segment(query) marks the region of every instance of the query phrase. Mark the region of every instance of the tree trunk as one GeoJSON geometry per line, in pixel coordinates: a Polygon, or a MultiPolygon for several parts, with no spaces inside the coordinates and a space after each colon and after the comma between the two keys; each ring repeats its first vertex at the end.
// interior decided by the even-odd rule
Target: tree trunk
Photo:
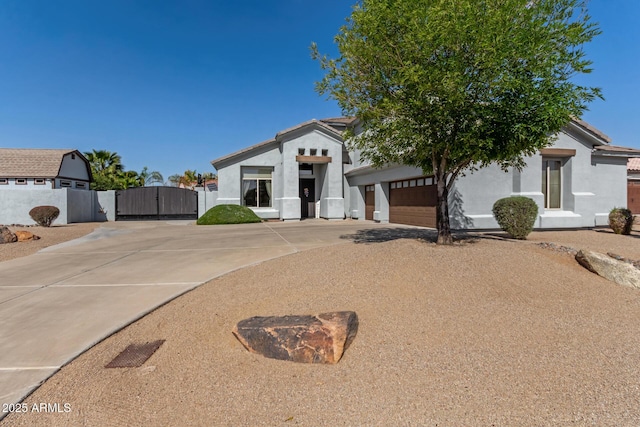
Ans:
{"type": "Polygon", "coordinates": [[[446,185],[445,175],[441,177],[438,177],[437,186],[437,204],[436,211],[438,236],[437,241],[437,245],[449,245],[453,244],[453,239],[451,233],[448,206],[448,193],[449,191],[446,185]]]}

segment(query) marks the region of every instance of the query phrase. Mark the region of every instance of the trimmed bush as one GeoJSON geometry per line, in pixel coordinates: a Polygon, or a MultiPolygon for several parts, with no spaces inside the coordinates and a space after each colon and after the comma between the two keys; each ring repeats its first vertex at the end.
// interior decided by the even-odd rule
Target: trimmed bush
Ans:
{"type": "Polygon", "coordinates": [[[39,225],[45,227],[50,227],[53,221],[58,217],[60,212],[58,208],[54,206],[37,206],[30,210],[29,214],[32,219],[39,225]]]}
{"type": "Polygon", "coordinates": [[[497,200],[493,207],[493,213],[496,220],[502,229],[514,238],[517,239],[525,240],[527,236],[533,229],[534,224],[538,214],[538,207],[534,200],[523,196],[513,196],[497,200]]]}
{"type": "Polygon", "coordinates": [[[261,219],[250,209],[246,207],[238,205],[219,205],[210,209],[201,217],[197,221],[198,225],[232,224],[251,223],[261,222],[261,219]]]}
{"type": "Polygon", "coordinates": [[[617,234],[630,235],[634,221],[634,217],[629,209],[623,208],[613,208],[610,212],[608,219],[609,225],[616,235],[617,234]]]}

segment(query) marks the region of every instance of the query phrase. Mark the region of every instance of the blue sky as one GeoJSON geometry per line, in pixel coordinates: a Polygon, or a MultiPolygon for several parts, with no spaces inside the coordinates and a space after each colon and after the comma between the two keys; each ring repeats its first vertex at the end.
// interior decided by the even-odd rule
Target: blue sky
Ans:
{"type": "MultiPolygon", "coordinates": [[[[333,117],[341,114],[336,104],[316,94],[313,83],[322,77],[322,70],[309,56],[309,45],[315,40],[322,53],[337,54],[332,39],[352,9],[350,0],[245,0],[240,2],[209,0],[106,0],[2,0],[0,14],[0,146],[15,148],[76,148],[83,152],[98,148],[120,153],[126,168],[140,171],[144,165],[167,176],[189,169],[214,173],[210,160],[273,137],[278,131],[313,118],[333,117]]],[[[636,130],[640,82],[640,0],[591,0],[588,11],[604,32],[585,48],[594,65],[594,72],[579,81],[603,89],[605,101],[595,101],[583,118],[613,138],[613,144],[640,148],[640,139],[636,130]]]]}

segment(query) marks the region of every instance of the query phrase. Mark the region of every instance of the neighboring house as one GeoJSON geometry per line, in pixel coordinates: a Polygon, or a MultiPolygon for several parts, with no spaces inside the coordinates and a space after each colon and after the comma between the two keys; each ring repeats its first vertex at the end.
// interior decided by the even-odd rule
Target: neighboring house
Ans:
{"type": "MultiPolygon", "coordinates": [[[[262,218],[278,218],[284,220],[299,220],[317,215],[327,219],[351,218],[432,227],[436,226],[436,189],[431,176],[424,176],[420,168],[392,165],[379,169],[374,168],[361,158],[358,151],[349,151],[344,144],[343,130],[356,124],[353,119],[341,117],[321,120],[312,120],[280,132],[274,138],[212,161],[218,172],[219,188],[217,204],[239,204],[250,207],[262,218]]],[[[510,169],[505,173],[496,164],[458,178],[450,194],[450,214],[452,228],[463,229],[499,228],[492,214],[492,207],[496,200],[513,195],[522,195],[534,199],[540,208],[536,228],[588,227],[607,224],[608,213],[615,206],[624,206],[626,201],[627,158],[640,156],[640,150],[610,145],[610,138],[581,120],[573,120],[559,134],[551,146],[526,159],[527,166],[521,171],[510,169]]]]}
{"type": "Polygon", "coordinates": [[[31,190],[68,188],[88,190],[92,177],[89,162],[78,150],[66,149],[18,149],[0,148],[0,192],[4,189],[12,189],[31,190]]]}
{"type": "Polygon", "coordinates": [[[629,158],[627,165],[627,207],[635,214],[640,214],[640,158],[629,158]]]}

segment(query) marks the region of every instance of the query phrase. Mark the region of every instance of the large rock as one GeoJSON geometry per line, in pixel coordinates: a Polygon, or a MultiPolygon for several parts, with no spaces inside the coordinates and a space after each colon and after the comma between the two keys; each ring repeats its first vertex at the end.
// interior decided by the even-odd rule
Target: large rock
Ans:
{"type": "Polygon", "coordinates": [[[634,267],[633,265],[623,261],[617,260],[607,255],[595,252],[584,250],[579,250],[575,257],[580,264],[589,270],[601,276],[618,284],[636,288],[640,288],[640,270],[634,267]]]}
{"type": "Polygon", "coordinates": [[[4,226],[0,226],[0,244],[8,243],[12,243],[17,241],[17,237],[14,233],[10,231],[8,227],[4,226]]]}
{"type": "Polygon", "coordinates": [[[19,230],[15,232],[15,234],[18,242],[34,240],[38,240],[41,238],[40,237],[28,231],[21,231],[19,230]]]}
{"type": "Polygon", "coordinates": [[[315,316],[307,315],[296,315],[277,317],[254,317],[240,321],[233,330],[233,335],[251,352],[260,354],[266,357],[305,363],[315,363],[334,364],[338,362],[357,334],[358,320],[356,313],[351,311],[344,311],[319,314],[315,316]]]}

